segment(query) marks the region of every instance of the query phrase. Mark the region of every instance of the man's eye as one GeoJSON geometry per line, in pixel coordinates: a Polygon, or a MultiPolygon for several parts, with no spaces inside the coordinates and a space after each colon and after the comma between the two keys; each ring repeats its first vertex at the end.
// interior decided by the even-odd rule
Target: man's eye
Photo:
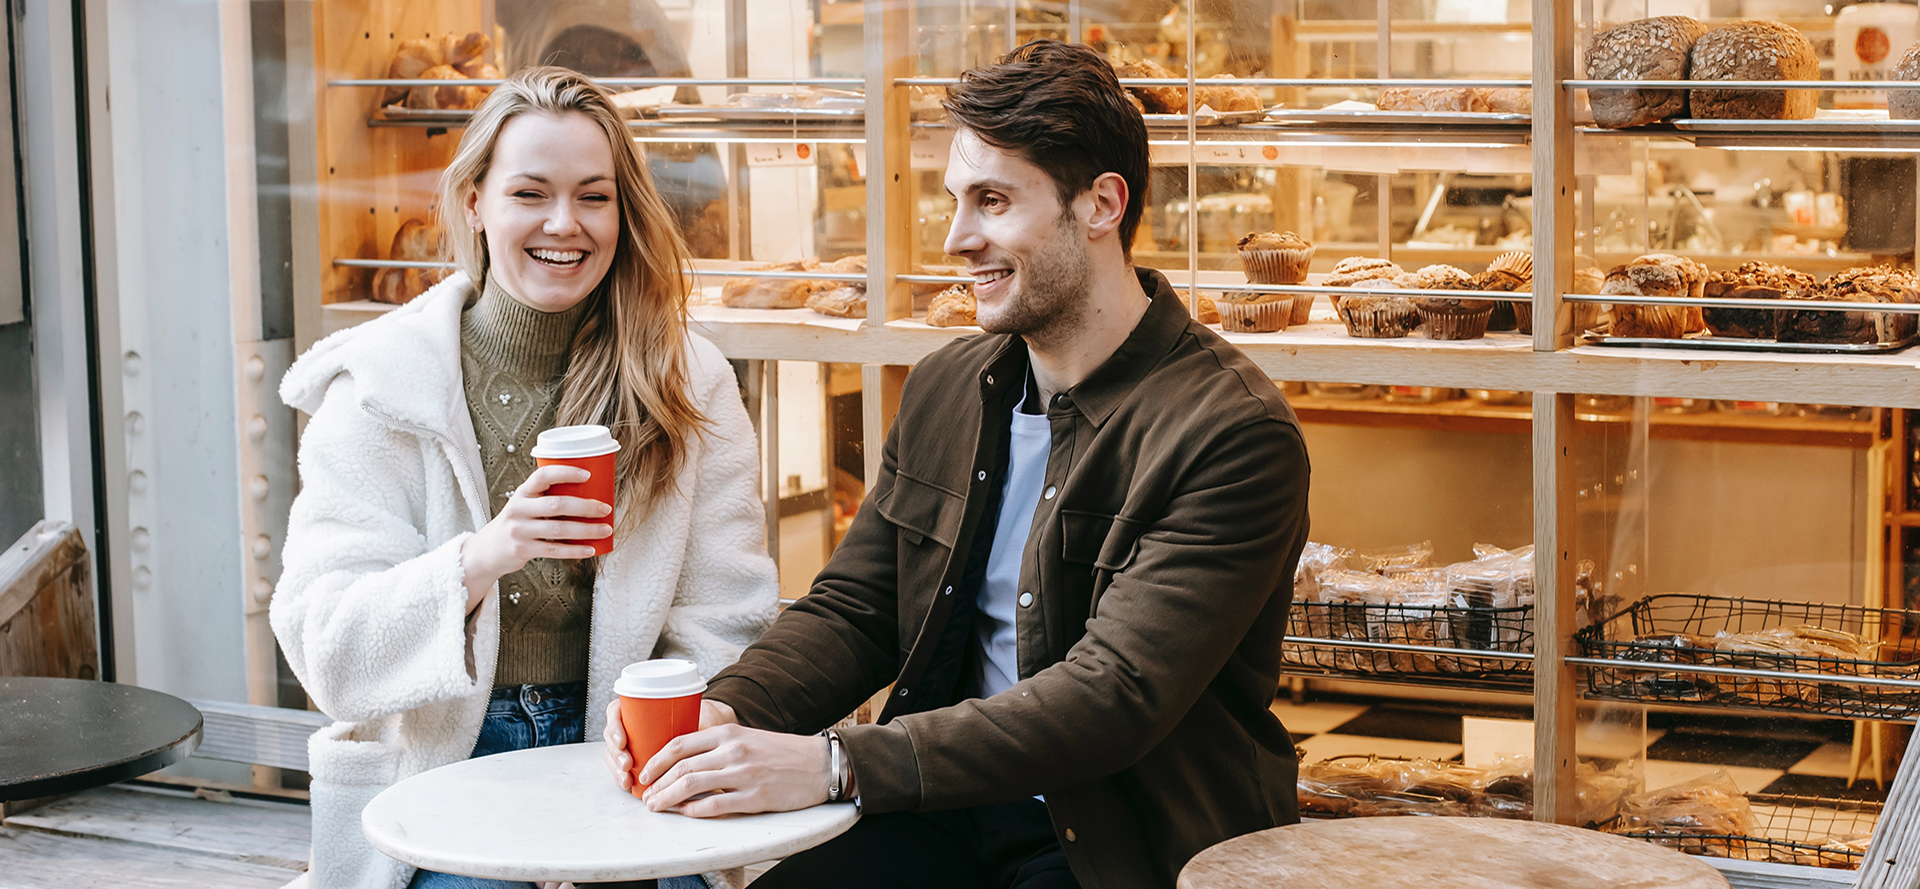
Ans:
{"type": "Polygon", "coordinates": [[[997,196],[988,195],[982,198],[982,206],[988,208],[996,208],[1002,206],[1005,202],[997,196]]]}

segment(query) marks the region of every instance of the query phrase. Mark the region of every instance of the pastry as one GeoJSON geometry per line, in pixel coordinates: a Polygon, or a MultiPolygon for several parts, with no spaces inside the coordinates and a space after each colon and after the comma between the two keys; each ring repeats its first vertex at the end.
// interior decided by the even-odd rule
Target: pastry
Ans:
{"type": "MultiPolygon", "coordinates": [[[[403,305],[449,275],[448,269],[384,268],[376,272],[372,281],[372,298],[376,301],[403,305]]],[[[389,258],[393,260],[415,262],[432,262],[444,259],[447,253],[442,233],[439,229],[417,218],[408,218],[397,230],[390,247],[389,258]]]]}
{"type": "MultiPolygon", "coordinates": [[[[1755,299],[1775,300],[1794,297],[1811,289],[1814,283],[1811,276],[1788,268],[1760,261],[1748,261],[1735,269],[1716,273],[1704,285],[1703,295],[1710,298],[1755,299]]],[[[1775,338],[1778,312],[1770,309],[1715,307],[1704,307],[1703,314],[1708,329],[1716,336],[1767,339],[1775,338]]]]}
{"type": "MultiPolygon", "coordinates": [[[[501,71],[492,64],[482,61],[474,61],[458,68],[470,78],[478,80],[498,80],[503,78],[501,71]]],[[[471,102],[469,108],[477,108],[495,88],[490,86],[473,86],[465,88],[463,99],[471,102]]]]}
{"type": "MultiPolygon", "coordinates": [[[[1640,305],[1616,301],[1613,305],[1612,336],[1624,337],[1678,338],[1687,332],[1688,315],[1686,306],[1640,305]]],[[[1612,296],[1647,296],[1682,297],[1687,295],[1686,281],[1674,267],[1660,264],[1630,264],[1616,267],[1607,274],[1601,293],[1612,296]]]]}
{"type": "MultiPolygon", "coordinates": [[[[446,64],[441,41],[424,39],[404,40],[396,49],[386,74],[387,79],[419,79],[428,69],[446,64]]],[[[403,102],[408,96],[410,88],[403,86],[389,86],[383,94],[381,105],[391,105],[403,102]]]]}
{"type": "MultiPolygon", "coordinates": [[[[1892,120],[1920,119],[1920,89],[1887,89],[1889,115],[1892,120]]],[[[1920,42],[1909,48],[1894,67],[1889,79],[1901,81],[1920,81],[1920,42]]]]}
{"type": "MultiPolygon", "coordinates": [[[[1776,336],[1780,342],[1866,344],[1904,341],[1915,333],[1915,315],[1873,312],[1796,311],[1784,309],[1778,316],[1776,336]]],[[[1887,266],[1853,268],[1837,273],[1794,298],[1783,299],[1785,305],[1800,300],[1894,303],[1908,304],[1920,301],[1913,273],[1887,266]]]]}
{"type": "MultiPolygon", "coordinates": [[[[1127,90],[1138,99],[1144,109],[1144,113],[1167,114],[1184,113],[1187,102],[1186,89],[1175,86],[1128,86],[1127,90]]],[[[1116,72],[1120,78],[1142,78],[1165,79],[1181,78],[1179,74],[1150,59],[1144,59],[1139,61],[1120,64],[1116,72]]]]}
{"type": "Polygon", "coordinates": [[[810,293],[804,302],[806,307],[825,315],[854,318],[864,318],[868,313],[867,292],[865,284],[834,282],[837,286],[830,289],[816,290],[810,293]]]}
{"type": "Polygon", "coordinates": [[[1236,246],[1249,283],[1288,285],[1298,284],[1304,281],[1314,252],[1314,245],[1291,231],[1250,233],[1241,239],[1236,246]]]}
{"type": "Polygon", "coordinates": [[[977,326],[977,301],[969,284],[953,284],[935,296],[927,312],[926,323],[934,327],[977,326]]]}
{"type": "Polygon", "coordinates": [[[461,35],[449,34],[442,38],[442,55],[445,64],[457,67],[462,67],[483,58],[492,49],[492,42],[485,34],[477,31],[461,35]]]}
{"type": "MultiPolygon", "coordinates": [[[[1474,277],[1472,289],[1493,292],[1525,292],[1530,290],[1532,281],[1532,254],[1522,251],[1513,251],[1499,255],[1484,272],[1474,277]]],[[[1497,302],[1488,325],[1489,330],[1515,329],[1524,334],[1531,333],[1531,302],[1497,302]]]]}
{"type": "Polygon", "coordinates": [[[1531,88],[1513,87],[1511,88],[1496,88],[1487,90],[1487,99],[1488,111],[1495,113],[1520,114],[1532,115],[1531,88]]]}
{"type": "MultiPolygon", "coordinates": [[[[1595,34],[1586,54],[1587,78],[1599,80],[1688,80],[1691,50],[1707,29],[1697,20],[1684,16],[1661,16],[1623,23],[1595,34]]],[[[1639,126],[1686,114],[1688,94],[1684,89],[1589,89],[1589,100],[1596,125],[1608,128],[1639,126]]]]}
{"type": "MultiPolygon", "coordinates": [[[[424,85],[411,87],[405,101],[406,108],[420,110],[456,109],[465,107],[464,87],[456,83],[443,85],[424,85]]],[[[453,67],[442,64],[427,69],[420,74],[418,79],[457,81],[464,81],[466,77],[453,67]]]]}
{"type": "MultiPolygon", "coordinates": [[[[1491,300],[1433,297],[1416,297],[1412,301],[1428,337],[1441,340],[1477,339],[1484,336],[1495,304],[1491,300]]],[[[1452,265],[1434,264],[1422,268],[1413,274],[1411,284],[1421,290],[1474,290],[1473,277],[1452,265]]]]}
{"type": "Polygon", "coordinates": [[[1404,271],[1399,266],[1389,260],[1379,258],[1354,256],[1345,258],[1336,263],[1322,283],[1331,287],[1351,287],[1361,281],[1381,279],[1391,279],[1404,271]]]}
{"type": "MultiPolygon", "coordinates": [[[[1357,295],[1346,297],[1335,303],[1336,310],[1351,336],[1363,338],[1399,338],[1409,335],[1420,323],[1419,315],[1412,300],[1398,295],[1357,295]]],[[[1377,279],[1373,281],[1356,282],[1356,286],[1390,287],[1392,282],[1377,279]]]]}
{"type": "MultiPolygon", "coordinates": [[[[758,277],[760,278],[730,278],[723,283],[721,299],[723,305],[727,307],[764,309],[805,307],[816,282],[800,279],[758,277]]],[[[780,271],[804,271],[809,270],[804,262],[791,262],[753,270],[780,271]]]]}
{"type": "Polygon", "coordinates": [[[1251,333],[1280,331],[1286,329],[1291,320],[1293,303],[1291,295],[1282,293],[1261,293],[1242,291],[1229,291],[1221,294],[1218,304],[1222,331],[1251,333]]]}
{"type": "Polygon", "coordinates": [[[1487,90],[1483,88],[1463,87],[1390,87],[1381,90],[1376,106],[1383,111],[1410,111],[1471,112],[1483,113],[1489,111],[1487,90]]]}
{"type": "MultiPolygon", "coordinates": [[[[1205,295],[1199,295],[1199,302],[1200,308],[1194,319],[1204,325],[1217,325],[1221,323],[1221,315],[1214,299],[1205,295]]],[[[1184,307],[1189,304],[1184,293],[1176,290],[1176,294],[1180,299],[1184,307]]]]}
{"type": "MultiPolygon", "coordinates": [[[[1746,81],[1784,80],[1811,81],[1820,79],[1819,61],[1813,44],[1797,30],[1779,22],[1752,20],[1733,22],[1708,32],[1693,43],[1688,78],[1697,81],[1727,80],[1746,81]]],[[[1817,102],[1817,90],[1781,90],[1695,89],[1689,94],[1689,112],[1694,118],[1800,120],[1813,118],[1817,102]]]]}

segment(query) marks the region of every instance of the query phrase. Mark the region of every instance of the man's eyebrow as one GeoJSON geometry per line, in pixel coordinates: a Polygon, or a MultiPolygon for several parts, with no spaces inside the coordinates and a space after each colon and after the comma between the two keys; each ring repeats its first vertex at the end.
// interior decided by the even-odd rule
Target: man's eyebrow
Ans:
{"type": "Polygon", "coordinates": [[[1018,190],[1014,184],[1001,180],[989,179],[978,181],[968,184],[964,190],[969,194],[974,194],[985,191],[1013,192],[1018,190]]]}

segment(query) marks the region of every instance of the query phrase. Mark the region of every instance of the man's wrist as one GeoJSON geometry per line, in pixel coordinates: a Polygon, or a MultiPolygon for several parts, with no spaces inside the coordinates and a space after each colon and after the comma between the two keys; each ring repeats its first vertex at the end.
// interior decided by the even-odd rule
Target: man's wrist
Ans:
{"type": "Polygon", "coordinates": [[[856,795],[853,785],[851,762],[837,731],[830,729],[825,732],[829,750],[828,801],[837,802],[853,799],[856,795]]]}

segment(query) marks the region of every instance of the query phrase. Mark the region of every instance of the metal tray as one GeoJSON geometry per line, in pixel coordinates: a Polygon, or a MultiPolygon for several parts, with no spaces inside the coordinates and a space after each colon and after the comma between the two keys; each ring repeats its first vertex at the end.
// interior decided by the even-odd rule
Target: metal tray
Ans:
{"type": "MultiPolygon", "coordinates": [[[[1268,112],[1264,109],[1242,111],[1216,112],[1197,115],[1194,122],[1196,127],[1205,127],[1249,123],[1261,120],[1268,112]]],[[[1148,127],[1157,128],[1186,127],[1188,115],[1183,114],[1156,114],[1150,113],[1142,115],[1148,127]]]]}
{"type": "Polygon", "coordinates": [[[1589,333],[1584,336],[1585,344],[1614,347],[1655,348],[1810,354],[1878,354],[1895,352],[1909,347],[1917,340],[1913,337],[1895,342],[1865,344],[1780,342],[1775,340],[1722,337],[1700,337],[1676,339],[1662,338],[1622,337],[1601,334],[1589,333]]]}
{"type": "Polygon", "coordinates": [[[1818,117],[1804,120],[1738,119],[1676,119],[1671,122],[1675,129],[1685,132],[1714,133],[1758,133],[1788,135],[1835,134],[1858,135],[1920,135],[1920,120],[1891,120],[1880,117],[1818,117]]]}
{"type": "Polygon", "coordinates": [[[451,124],[464,123],[473,115],[473,109],[413,109],[397,105],[387,105],[380,110],[385,119],[392,121],[416,121],[451,124]]]}
{"type": "Polygon", "coordinates": [[[1346,125],[1397,124],[1514,126],[1530,125],[1530,115],[1517,113],[1486,113],[1466,112],[1286,109],[1276,108],[1267,111],[1266,116],[1275,122],[1292,123],[1346,125]]]}
{"type": "Polygon", "coordinates": [[[864,108],[762,107],[708,106],[663,105],[656,110],[660,119],[690,119],[749,122],[858,122],[864,120],[864,108]]]}

